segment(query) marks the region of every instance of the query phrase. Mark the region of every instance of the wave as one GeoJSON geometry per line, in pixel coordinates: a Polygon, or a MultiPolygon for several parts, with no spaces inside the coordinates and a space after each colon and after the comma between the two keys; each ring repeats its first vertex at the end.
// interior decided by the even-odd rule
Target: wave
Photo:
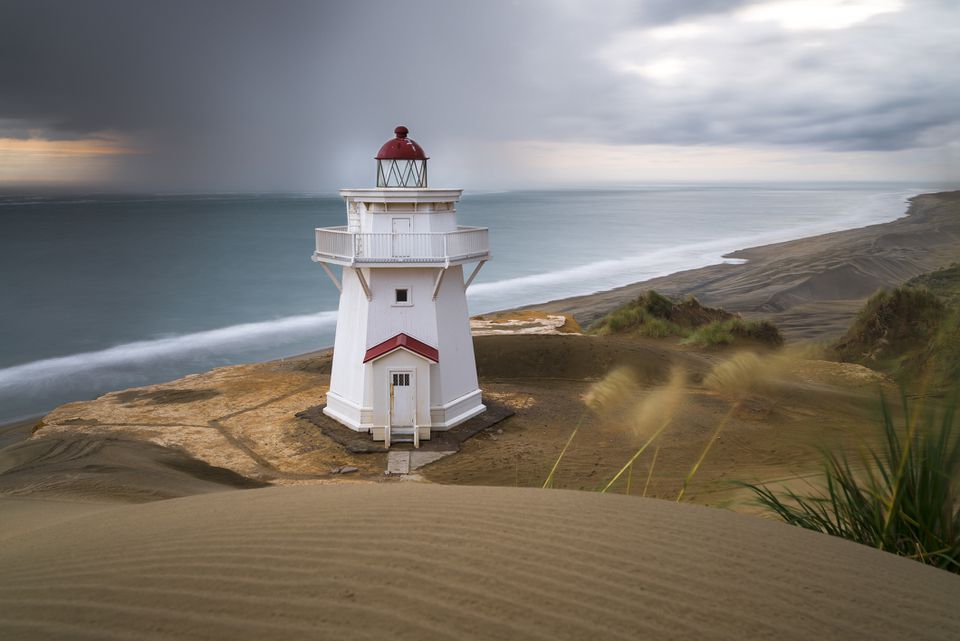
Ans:
{"type": "Polygon", "coordinates": [[[551,300],[594,293],[684,271],[722,263],[743,264],[745,259],[727,258],[727,255],[739,250],[895,220],[906,215],[903,205],[908,198],[920,194],[920,189],[875,194],[869,206],[861,206],[842,213],[832,220],[742,236],[673,246],[623,258],[598,261],[561,270],[474,284],[467,290],[473,313],[484,313],[499,309],[541,303],[551,300]]]}
{"type": "Polygon", "coordinates": [[[273,357],[285,346],[320,346],[324,336],[332,337],[337,315],[336,311],[325,311],[317,314],[299,315],[274,320],[240,324],[217,329],[123,344],[100,350],[44,359],[0,369],[0,420],[36,411],[37,398],[52,399],[57,402],[92,396],[107,390],[154,382],[219,365],[273,357]]]}

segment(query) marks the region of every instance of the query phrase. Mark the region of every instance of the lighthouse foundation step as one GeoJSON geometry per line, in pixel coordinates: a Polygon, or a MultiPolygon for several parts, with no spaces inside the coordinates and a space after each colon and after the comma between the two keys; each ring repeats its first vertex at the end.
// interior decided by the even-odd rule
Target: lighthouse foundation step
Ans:
{"type": "Polygon", "coordinates": [[[428,427],[423,427],[415,428],[411,426],[395,426],[388,429],[384,427],[375,427],[370,430],[370,437],[373,441],[380,442],[391,445],[402,443],[411,443],[418,445],[427,441],[431,438],[431,429],[428,427]],[[417,430],[419,430],[419,437],[415,439],[417,430]]]}

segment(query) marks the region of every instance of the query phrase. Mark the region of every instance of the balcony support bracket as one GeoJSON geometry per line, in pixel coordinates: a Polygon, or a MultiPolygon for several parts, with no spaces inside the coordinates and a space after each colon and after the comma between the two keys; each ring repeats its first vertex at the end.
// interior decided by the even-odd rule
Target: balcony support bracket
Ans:
{"type": "Polygon", "coordinates": [[[337,278],[334,272],[328,267],[326,263],[320,262],[321,266],[327,275],[336,287],[338,291],[342,293],[342,287],[340,282],[337,278]]]}
{"type": "Polygon", "coordinates": [[[447,267],[445,267],[438,270],[438,274],[435,283],[433,291],[432,299],[435,301],[438,297],[440,287],[442,283],[444,277],[447,271],[447,267]]]}
{"type": "Polygon", "coordinates": [[[485,259],[479,261],[468,278],[464,285],[464,288],[467,289],[472,283],[482,267],[486,261],[485,259]]]}
{"type": "Polygon", "coordinates": [[[365,277],[361,268],[354,268],[356,274],[363,290],[368,301],[372,301],[372,294],[365,277]]]}

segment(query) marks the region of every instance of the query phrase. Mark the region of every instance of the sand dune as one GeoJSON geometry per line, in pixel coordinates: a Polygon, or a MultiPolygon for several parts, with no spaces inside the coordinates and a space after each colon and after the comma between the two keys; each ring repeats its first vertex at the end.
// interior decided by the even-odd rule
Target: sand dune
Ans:
{"type": "Polygon", "coordinates": [[[652,288],[671,296],[695,295],[701,302],[746,315],[773,319],[790,339],[829,339],[842,335],[866,299],[879,288],[896,286],[917,275],[946,266],[960,259],[960,191],[921,195],[912,199],[907,216],[893,222],[816,236],[734,252],[728,257],[748,260],[742,265],[724,264],[681,272],[604,292],[537,305],[538,309],[572,314],[584,327],[607,312],[652,288]]]}
{"type": "Polygon", "coordinates": [[[244,477],[231,470],[213,466],[178,449],[163,447],[140,439],[93,436],[82,434],[57,434],[48,438],[31,439],[0,450],[0,495],[42,497],[54,499],[66,497],[75,500],[135,502],[151,501],[235,488],[264,487],[264,483],[244,477]]]}
{"type": "Polygon", "coordinates": [[[117,508],[6,538],[0,552],[0,637],[14,639],[260,639],[955,639],[960,637],[960,577],[859,545],[766,520],[690,505],[594,493],[510,488],[469,488],[414,484],[285,487],[209,494],[117,508]]]}

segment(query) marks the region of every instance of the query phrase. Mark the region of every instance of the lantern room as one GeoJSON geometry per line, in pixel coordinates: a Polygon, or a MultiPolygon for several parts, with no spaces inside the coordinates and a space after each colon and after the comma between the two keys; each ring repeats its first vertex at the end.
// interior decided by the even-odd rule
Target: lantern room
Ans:
{"type": "Polygon", "coordinates": [[[376,157],[377,165],[377,188],[427,188],[427,157],[423,149],[413,140],[407,137],[409,132],[407,127],[401,125],[395,128],[395,138],[388,141],[381,147],[376,157]]]}

